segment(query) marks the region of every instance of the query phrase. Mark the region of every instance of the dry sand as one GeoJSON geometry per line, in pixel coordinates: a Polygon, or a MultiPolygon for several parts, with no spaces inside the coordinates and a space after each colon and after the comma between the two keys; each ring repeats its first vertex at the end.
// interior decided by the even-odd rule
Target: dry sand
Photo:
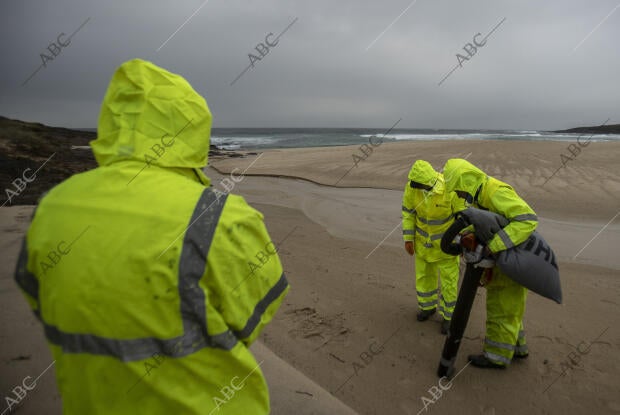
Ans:
{"type": "MultiPolygon", "coordinates": [[[[254,353],[266,357],[263,367],[270,383],[275,414],[310,413],[352,413],[334,398],[361,414],[417,414],[426,412],[472,414],[529,413],[620,413],[620,335],[617,325],[620,315],[620,219],[614,217],[620,209],[620,145],[594,142],[542,187],[542,183],[561,165],[560,153],[569,154],[564,143],[458,141],[383,144],[355,168],[351,154],[361,154],[357,147],[275,150],[245,159],[212,160],[211,164],[223,172],[250,167],[246,174],[301,177],[307,180],[272,177],[245,177],[233,190],[263,212],[273,240],[279,244],[280,255],[292,288],[279,313],[263,333],[254,353]],[[437,384],[435,373],[445,337],[439,334],[439,321],[415,322],[416,303],[413,276],[413,259],[403,252],[400,231],[400,198],[410,164],[417,158],[425,158],[438,168],[450,157],[466,157],[492,175],[511,183],[541,216],[540,230],[559,256],[565,304],[558,305],[531,293],[528,300],[525,322],[531,358],[515,363],[505,371],[485,371],[466,365],[466,354],[480,352],[484,335],[484,289],[479,291],[457,362],[457,369],[464,368],[447,391],[424,411],[423,397],[433,400],[428,390],[437,384]]],[[[34,320],[11,279],[19,241],[26,227],[31,207],[0,209],[1,258],[3,265],[0,275],[2,390],[5,394],[26,375],[38,375],[51,361],[38,323],[34,320]],[[11,360],[27,354],[30,360],[11,360]]],[[[59,402],[51,369],[28,397],[19,413],[58,413],[59,402]]],[[[220,190],[224,176],[210,168],[206,171],[220,190]]]]}

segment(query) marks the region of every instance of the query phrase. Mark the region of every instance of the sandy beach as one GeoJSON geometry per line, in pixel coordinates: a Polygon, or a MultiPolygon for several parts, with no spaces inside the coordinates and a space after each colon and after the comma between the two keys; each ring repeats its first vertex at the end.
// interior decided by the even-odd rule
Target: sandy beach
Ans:
{"type": "MultiPolygon", "coordinates": [[[[616,323],[620,320],[620,218],[620,143],[593,142],[573,157],[564,142],[505,141],[392,142],[375,147],[366,157],[357,146],[272,150],[243,158],[211,159],[206,172],[215,187],[225,191],[224,183],[234,183],[233,191],[262,212],[292,287],[283,305],[252,351],[265,358],[264,372],[270,385],[274,414],[417,414],[424,413],[495,414],[524,413],[541,414],[620,413],[620,332],[616,323]],[[417,157],[428,160],[437,170],[452,157],[466,158],[489,174],[514,186],[540,217],[539,230],[553,248],[559,260],[565,302],[561,306],[530,292],[524,321],[531,357],[513,364],[505,371],[485,371],[466,365],[467,354],[480,352],[484,338],[485,292],[480,288],[457,360],[457,370],[463,369],[437,400],[428,391],[439,384],[435,374],[445,337],[439,334],[439,318],[423,323],[417,322],[413,262],[402,247],[400,221],[402,189],[410,166],[417,157]],[[560,154],[574,158],[563,166],[560,154]],[[231,172],[246,174],[229,182],[231,172]],[[426,409],[422,397],[434,401],[426,409]],[[363,159],[354,164],[353,153],[363,159]]],[[[0,276],[2,391],[6,395],[27,376],[37,377],[52,361],[41,329],[15,285],[12,275],[20,242],[32,211],[30,206],[0,208],[1,260],[0,276]]],[[[18,412],[25,414],[60,414],[60,402],[51,368],[29,393],[18,412]]]]}

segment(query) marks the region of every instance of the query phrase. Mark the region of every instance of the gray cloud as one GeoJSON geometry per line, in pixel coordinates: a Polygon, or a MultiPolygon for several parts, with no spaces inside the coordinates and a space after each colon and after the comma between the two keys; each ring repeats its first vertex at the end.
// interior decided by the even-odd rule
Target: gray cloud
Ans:
{"type": "Polygon", "coordinates": [[[124,61],[138,56],[185,76],[199,93],[204,94],[214,115],[214,127],[386,127],[402,117],[399,127],[424,128],[488,128],[551,129],[601,123],[611,117],[610,123],[620,122],[620,89],[618,78],[620,59],[617,43],[620,33],[620,7],[573,52],[574,48],[618,5],[617,0],[590,2],[584,0],[539,2],[483,1],[458,2],[419,0],[369,48],[365,50],[411,2],[411,0],[375,1],[274,1],[211,0],[159,50],[155,51],[203,4],[202,0],[176,2],[152,1],[130,1],[82,2],[63,0],[42,3],[31,0],[8,0],[0,5],[0,47],[2,76],[0,80],[0,115],[57,125],[79,127],[96,127],[100,103],[114,69],[124,61]],[[281,38],[279,44],[231,87],[230,83],[249,63],[248,53],[271,32],[277,34],[297,16],[298,20],[281,38]],[[88,17],[92,18],[64,49],[22,88],[21,83],[42,63],[39,55],[62,32],[70,34],[88,17]],[[489,38],[487,43],[440,86],[436,85],[457,63],[456,56],[478,31],[485,36],[504,16],[506,20],[489,38]]]}

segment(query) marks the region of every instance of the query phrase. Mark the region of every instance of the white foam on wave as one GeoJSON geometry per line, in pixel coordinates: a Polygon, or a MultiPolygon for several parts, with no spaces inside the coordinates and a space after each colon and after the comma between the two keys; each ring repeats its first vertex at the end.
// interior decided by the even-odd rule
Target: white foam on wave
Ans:
{"type": "Polygon", "coordinates": [[[267,145],[272,145],[285,137],[266,136],[244,137],[237,137],[233,136],[229,137],[223,137],[213,136],[210,143],[221,149],[228,150],[232,150],[239,149],[243,147],[251,147],[267,145]]]}
{"type": "Polygon", "coordinates": [[[488,134],[386,134],[388,135],[380,134],[364,134],[359,137],[368,138],[372,137],[385,138],[390,138],[396,140],[455,140],[464,139],[468,136],[472,136],[472,138],[479,138],[485,136],[492,136],[488,134]]]}
{"type": "MultiPolygon", "coordinates": [[[[406,141],[421,140],[445,140],[490,139],[519,140],[519,139],[535,141],[569,141],[577,139],[580,136],[591,136],[586,134],[566,133],[562,134],[538,132],[539,131],[517,131],[513,132],[485,133],[438,134],[386,134],[361,134],[360,137],[364,138],[375,137],[406,141]]],[[[597,134],[592,136],[591,141],[607,141],[620,140],[620,135],[614,134],[597,134]]]]}
{"type": "Polygon", "coordinates": [[[236,150],[241,148],[241,145],[237,144],[231,144],[227,145],[216,145],[217,148],[223,150],[236,150]]]}

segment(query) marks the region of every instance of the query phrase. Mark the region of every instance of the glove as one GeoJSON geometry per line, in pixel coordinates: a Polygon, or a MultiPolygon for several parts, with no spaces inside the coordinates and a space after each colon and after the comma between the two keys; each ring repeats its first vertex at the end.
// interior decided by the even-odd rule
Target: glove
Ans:
{"type": "Polygon", "coordinates": [[[413,242],[414,241],[406,241],[405,244],[405,249],[409,255],[413,256],[415,253],[413,242]]]}
{"type": "Polygon", "coordinates": [[[475,264],[479,263],[482,259],[482,254],[483,246],[479,245],[475,248],[476,249],[472,251],[464,247],[463,248],[463,258],[466,263],[471,264],[475,264]]]}
{"type": "Polygon", "coordinates": [[[478,243],[476,240],[474,233],[473,233],[469,231],[464,231],[464,232],[460,234],[457,236],[458,240],[457,242],[465,249],[469,250],[470,251],[474,251],[478,243]]]}
{"type": "Polygon", "coordinates": [[[491,268],[495,266],[495,260],[490,256],[488,248],[480,244],[472,251],[463,248],[463,258],[466,263],[472,264],[476,267],[483,268],[491,268]]]}

